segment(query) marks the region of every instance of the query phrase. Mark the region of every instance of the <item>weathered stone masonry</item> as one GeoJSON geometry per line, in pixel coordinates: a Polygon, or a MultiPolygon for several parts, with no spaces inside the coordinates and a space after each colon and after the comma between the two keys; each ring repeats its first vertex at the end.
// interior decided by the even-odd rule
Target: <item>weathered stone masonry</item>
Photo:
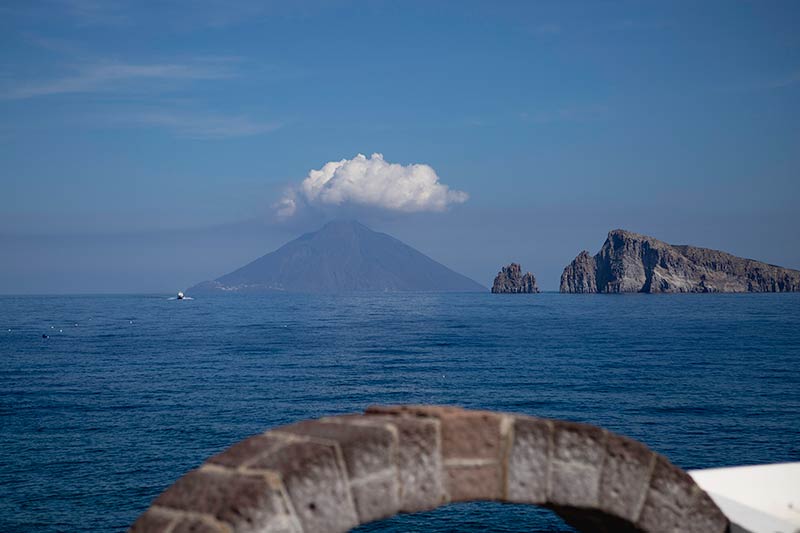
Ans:
{"type": "Polygon", "coordinates": [[[257,532],[280,533],[343,532],[364,523],[404,513],[429,510],[450,502],[488,500],[548,506],[581,531],[703,532],[718,533],[729,531],[728,519],[686,473],[640,443],[591,425],[454,407],[392,406],[370,408],[362,415],[337,416],[283,426],[246,439],[217,455],[170,486],[132,526],[131,532],[257,532]]]}

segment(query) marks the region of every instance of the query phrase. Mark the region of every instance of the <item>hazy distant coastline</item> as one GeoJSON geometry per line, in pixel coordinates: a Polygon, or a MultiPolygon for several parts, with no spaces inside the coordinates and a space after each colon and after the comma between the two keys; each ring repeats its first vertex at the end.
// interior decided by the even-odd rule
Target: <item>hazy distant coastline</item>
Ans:
{"type": "MultiPolygon", "coordinates": [[[[253,293],[276,292],[331,293],[371,291],[386,292],[426,291],[439,292],[470,292],[487,290],[482,285],[447,267],[387,234],[375,232],[355,220],[338,220],[328,223],[318,231],[305,234],[246,265],[214,280],[203,282],[187,289],[190,294],[215,293],[253,293]]],[[[599,253],[592,257],[584,250],[564,270],[561,277],[560,293],[578,293],[792,292],[800,290],[800,272],[706,248],[670,245],[652,237],[624,230],[612,230],[599,253]]],[[[535,276],[529,272],[523,275],[519,264],[513,263],[501,269],[490,290],[495,293],[539,293],[535,276]]]]}

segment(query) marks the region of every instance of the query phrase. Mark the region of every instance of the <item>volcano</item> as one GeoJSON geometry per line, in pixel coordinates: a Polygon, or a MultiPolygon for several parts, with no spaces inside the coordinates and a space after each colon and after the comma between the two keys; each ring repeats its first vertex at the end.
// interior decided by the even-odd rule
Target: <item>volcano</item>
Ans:
{"type": "Polygon", "coordinates": [[[485,287],[441,264],[397,239],[386,234],[374,231],[355,221],[332,221],[317,231],[306,234],[230,273],[211,281],[204,282],[188,289],[186,294],[211,293],[252,293],[275,292],[330,293],[378,291],[389,292],[423,291],[428,292],[467,292],[486,291],[485,287]]]}

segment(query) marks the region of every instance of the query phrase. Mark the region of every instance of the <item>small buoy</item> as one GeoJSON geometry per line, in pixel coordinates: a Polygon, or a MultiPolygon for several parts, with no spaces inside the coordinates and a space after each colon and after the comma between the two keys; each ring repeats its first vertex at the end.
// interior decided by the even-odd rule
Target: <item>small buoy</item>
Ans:
{"type": "Polygon", "coordinates": [[[128,322],[131,324],[134,322],[132,320],[128,322]]]}
{"type": "Polygon", "coordinates": [[[54,329],[54,326],[50,326],[50,329],[54,329]]]}
{"type": "Polygon", "coordinates": [[[63,329],[60,329],[59,332],[62,333],[63,333],[63,329]]]}

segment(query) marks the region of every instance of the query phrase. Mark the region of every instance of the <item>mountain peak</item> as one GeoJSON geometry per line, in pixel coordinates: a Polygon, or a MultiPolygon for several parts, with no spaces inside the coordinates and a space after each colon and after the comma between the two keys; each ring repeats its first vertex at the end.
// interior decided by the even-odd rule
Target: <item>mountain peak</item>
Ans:
{"type": "Polygon", "coordinates": [[[321,228],[311,234],[344,233],[371,232],[375,233],[374,231],[354,219],[336,219],[328,222],[321,228]]]}
{"type": "Polygon", "coordinates": [[[359,228],[370,229],[358,221],[354,219],[333,219],[335,220],[328,221],[321,229],[341,227],[357,227],[359,228]]]}

